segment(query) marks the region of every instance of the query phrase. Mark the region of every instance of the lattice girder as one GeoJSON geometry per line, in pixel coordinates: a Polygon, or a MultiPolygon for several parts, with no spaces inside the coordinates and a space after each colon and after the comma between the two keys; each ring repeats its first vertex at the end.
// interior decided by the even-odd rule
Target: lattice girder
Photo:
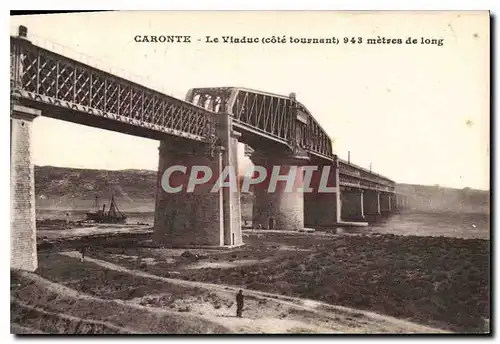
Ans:
{"type": "Polygon", "coordinates": [[[215,113],[178,99],[169,96],[77,61],[55,53],[37,46],[22,38],[11,37],[11,66],[12,96],[33,101],[99,116],[162,132],[173,135],[210,143],[215,140],[212,136],[215,131],[215,113]]]}
{"type": "Polygon", "coordinates": [[[210,104],[214,103],[206,99],[216,100],[216,102],[224,105],[222,108],[227,110],[233,117],[233,121],[239,125],[260,133],[264,136],[281,141],[293,148],[296,144],[300,148],[311,153],[316,154],[328,159],[333,157],[333,153],[330,138],[304,106],[292,98],[263,92],[240,88],[222,87],[224,88],[198,88],[190,90],[186,99],[195,104],[219,112],[221,107],[215,108],[210,104]],[[308,119],[306,125],[297,124],[297,111],[301,111],[308,119]]]}

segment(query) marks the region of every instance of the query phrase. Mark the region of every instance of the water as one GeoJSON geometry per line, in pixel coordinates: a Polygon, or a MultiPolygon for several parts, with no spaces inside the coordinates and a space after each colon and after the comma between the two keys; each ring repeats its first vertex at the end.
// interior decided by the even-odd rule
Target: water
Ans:
{"type": "MultiPolygon", "coordinates": [[[[469,239],[477,238],[482,239],[489,239],[490,235],[490,223],[489,214],[481,213],[411,213],[393,214],[386,218],[381,219],[377,222],[371,224],[367,227],[356,228],[356,232],[365,232],[404,235],[431,236],[438,236],[455,237],[469,239]]],[[[350,229],[343,229],[349,232],[350,229]]]]}
{"type": "Polygon", "coordinates": [[[88,236],[97,234],[134,233],[149,233],[150,229],[146,228],[146,226],[134,225],[113,225],[97,224],[97,225],[88,227],[76,228],[71,228],[63,230],[50,230],[42,229],[37,231],[37,237],[45,239],[51,239],[66,238],[88,236]]]}
{"type": "MultiPolygon", "coordinates": [[[[37,220],[48,219],[66,219],[70,221],[79,221],[85,219],[86,210],[65,210],[57,209],[59,210],[47,209],[36,209],[36,216],[37,220]]],[[[139,223],[143,224],[147,224],[152,226],[154,222],[154,212],[126,212],[127,217],[126,224],[135,224],[139,223]]]]}
{"type": "MultiPolygon", "coordinates": [[[[474,238],[485,239],[489,239],[490,235],[490,218],[489,214],[481,213],[411,213],[393,214],[387,217],[378,219],[376,223],[372,223],[367,227],[347,228],[343,228],[338,232],[353,233],[375,233],[405,235],[432,236],[439,236],[456,237],[470,239],[474,238]]],[[[43,210],[37,210],[37,219],[67,219],[72,221],[83,220],[85,217],[85,211],[43,210]]],[[[127,212],[127,223],[131,224],[144,223],[152,226],[154,222],[154,212],[127,212]]]]}

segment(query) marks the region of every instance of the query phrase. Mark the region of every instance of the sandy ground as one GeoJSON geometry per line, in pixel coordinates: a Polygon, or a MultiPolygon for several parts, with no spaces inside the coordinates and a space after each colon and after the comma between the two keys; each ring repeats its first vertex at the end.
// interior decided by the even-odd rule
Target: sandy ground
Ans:
{"type": "MultiPolygon", "coordinates": [[[[489,330],[484,319],[489,319],[487,275],[486,263],[488,256],[488,243],[480,240],[371,234],[357,235],[323,232],[290,234],[246,231],[243,235],[246,245],[229,250],[210,248],[181,248],[175,249],[155,246],[150,233],[96,234],[45,242],[41,245],[38,275],[100,298],[131,300],[143,305],[202,315],[207,313],[207,307],[225,321],[234,315],[234,292],[239,288],[270,293],[272,299],[280,295],[323,301],[324,305],[307,300],[307,307],[299,311],[308,313],[314,304],[317,311],[332,310],[333,305],[341,305],[407,320],[415,324],[461,333],[483,333],[489,330]],[[89,248],[85,255],[116,266],[107,279],[104,267],[89,261],[82,263],[58,252],[79,250],[83,245],[89,248]],[[194,281],[224,287],[218,292],[200,291],[168,284],[160,276],[172,280],[194,281]],[[132,270],[141,273],[147,272],[147,277],[133,277],[132,270]],[[218,299],[227,301],[227,306],[217,305],[218,299]],[[186,294],[195,296],[195,300],[188,298],[186,294]]],[[[279,300],[295,303],[294,309],[262,314],[255,310],[261,307],[268,309],[273,307],[250,299],[246,304],[245,317],[295,320],[304,322],[297,314],[298,300],[280,296],[279,300]]],[[[321,317],[314,315],[314,320],[308,319],[306,323],[340,332],[364,331],[355,322],[361,311],[350,315],[334,318],[323,316],[339,326],[319,323],[321,317]]],[[[387,331],[382,325],[379,329],[372,328],[366,332],[387,331]]],[[[282,301],[273,308],[285,307],[282,301]]],[[[334,313],[342,308],[336,307],[334,313]]]]}
{"type": "MultiPolygon", "coordinates": [[[[243,319],[235,317],[235,307],[234,302],[230,302],[217,308],[194,297],[188,297],[180,301],[189,308],[189,313],[222,325],[237,333],[441,333],[445,331],[378,314],[345,307],[335,306],[320,302],[246,289],[244,293],[246,297],[243,319]]],[[[231,301],[239,288],[237,287],[162,277],[141,271],[129,269],[119,265],[87,256],[84,260],[108,269],[163,282],[212,292],[222,299],[231,301]]],[[[159,308],[147,306],[156,298],[160,299],[161,295],[150,295],[128,301],[119,301],[129,304],[144,305],[153,311],[159,308]]],[[[78,252],[60,252],[60,254],[77,259],[81,258],[78,252]]]]}
{"type": "MultiPolygon", "coordinates": [[[[246,245],[230,250],[207,248],[182,248],[174,249],[155,246],[150,236],[152,230],[136,225],[99,225],[98,227],[48,231],[40,229],[38,236],[42,243],[39,258],[40,268],[37,274],[57,286],[67,287],[75,293],[99,299],[98,304],[110,300],[128,307],[119,316],[139,322],[148,322],[135,308],[154,314],[169,311],[169,322],[190,315],[210,325],[184,327],[184,320],[177,328],[164,325],[146,328],[146,333],[208,333],[219,325],[219,330],[240,333],[439,333],[444,329],[460,333],[484,333],[479,316],[487,319],[484,263],[487,252],[486,243],[475,240],[440,238],[403,237],[375,234],[339,234],[335,232],[291,233],[246,230],[243,234],[246,245]],[[244,318],[235,318],[235,294],[241,287],[246,292],[244,318]],[[80,254],[76,251],[83,245],[89,247],[84,264],[79,262],[80,254]]],[[[61,302],[54,308],[44,300],[34,304],[25,292],[13,303],[37,307],[37,311],[59,311],[59,323],[78,321],[63,317],[71,315],[86,319],[78,303],[70,310],[61,302]]],[[[35,316],[31,321],[20,320],[13,326],[17,332],[30,333],[31,329],[49,333],[69,333],[72,329],[39,327],[35,316]]],[[[130,331],[96,323],[89,325],[89,333],[105,333],[100,330],[126,333],[130,331]]],[[[88,319],[109,320],[98,312],[88,319]]],[[[127,327],[128,321],[119,326],[127,327]]]]}
{"type": "MultiPolygon", "coordinates": [[[[11,310],[13,301],[15,308],[26,307],[35,312],[42,312],[46,314],[52,314],[57,320],[64,319],[73,319],[72,323],[58,324],[47,331],[42,331],[37,327],[47,325],[47,319],[36,319],[32,327],[11,322],[11,333],[22,334],[74,334],[78,333],[103,334],[102,330],[83,332],[77,329],[84,323],[100,324],[108,329],[114,329],[116,334],[137,333],[178,333],[175,323],[193,324],[196,329],[196,316],[184,314],[164,309],[148,307],[134,303],[117,299],[111,300],[99,298],[51,281],[33,273],[22,271],[16,271],[29,284],[27,301],[36,305],[32,306],[15,297],[11,297],[11,310]],[[51,302],[51,306],[57,304],[58,312],[48,312],[44,310],[48,305],[43,301],[47,301],[47,294],[51,302]],[[163,326],[158,320],[163,318],[174,326],[163,326]],[[106,320],[94,320],[93,317],[106,320]],[[91,312],[88,307],[92,307],[91,312]]],[[[230,332],[224,325],[218,329],[208,326],[207,330],[200,333],[222,333],[230,332]]],[[[48,319],[49,325],[54,325],[53,320],[48,319]]],[[[29,319],[22,319],[20,321],[29,323],[29,319]]],[[[34,314],[27,314],[27,318],[32,318],[34,314]]]]}

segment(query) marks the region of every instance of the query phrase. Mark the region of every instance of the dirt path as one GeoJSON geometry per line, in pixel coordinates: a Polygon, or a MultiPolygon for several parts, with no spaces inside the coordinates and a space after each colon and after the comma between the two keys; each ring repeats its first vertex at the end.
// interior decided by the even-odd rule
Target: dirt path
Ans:
{"type": "MultiPolygon", "coordinates": [[[[374,313],[340,306],[334,306],[321,302],[246,289],[243,294],[265,301],[265,305],[259,302],[257,307],[252,307],[250,312],[245,311],[248,315],[243,318],[237,318],[227,310],[216,310],[205,305],[194,304],[195,312],[208,320],[219,323],[237,332],[252,333],[291,333],[302,332],[325,333],[444,333],[445,331],[374,313]],[[276,308],[280,308],[280,312],[276,312],[276,308]],[[290,316],[293,312],[297,316],[290,316]]],[[[215,284],[163,277],[136,270],[131,270],[119,265],[86,256],[85,260],[111,270],[187,287],[204,289],[210,291],[234,295],[240,287],[215,284]]],[[[62,252],[59,254],[79,259],[81,255],[77,252],[62,252]]]]}
{"type": "MultiPolygon", "coordinates": [[[[283,333],[290,332],[294,333],[303,332],[314,333],[319,331],[323,333],[332,333],[331,329],[314,326],[298,321],[292,321],[284,319],[264,318],[260,319],[246,318],[238,318],[226,314],[220,315],[206,315],[211,313],[206,311],[202,314],[186,314],[165,310],[161,308],[141,305],[133,301],[126,301],[117,299],[111,300],[105,300],[89,294],[83,293],[58,283],[53,282],[35,274],[22,271],[18,273],[25,278],[48,290],[57,294],[77,299],[93,301],[97,301],[103,305],[115,303],[125,306],[154,313],[161,315],[166,314],[172,317],[182,317],[186,319],[185,321],[190,321],[190,318],[202,318],[211,322],[222,325],[227,329],[227,333],[235,332],[240,333],[283,333]]],[[[19,328],[19,333],[41,333],[38,329],[24,328],[17,324],[13,324],[14,327],[19,328]]],[[[63,317],[69,317],[59,312],[57,315],[63,317]]],[[[132,331],[134,330],[123,328],[127,331],[132,331]]],[[[79,319],[76,317],[68,316],[72,318],[79,319]]],[[[113,326],[112,322],[108,324],[113,326]]]]}

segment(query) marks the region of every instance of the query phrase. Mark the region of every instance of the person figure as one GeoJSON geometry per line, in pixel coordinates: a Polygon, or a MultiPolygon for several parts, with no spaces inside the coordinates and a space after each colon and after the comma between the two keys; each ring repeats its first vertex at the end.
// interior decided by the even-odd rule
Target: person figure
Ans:
{"type": "Polygon", "coordinates": [[[241,291],[240,289],[236,297],[237,309],[237,317],[242,317],[242,312],[244,304],[244,298],[242,293],[242,289],[241,291]]]}
{"type": "Polygon", "coordinates": [[[272,217],[270,217],[268,221],[269,229],[272,230],[274,229],[275,223],[275,219],[272,217]]]}
{"type": "Polygon", "coordinates": [[[81,262],[85,261],[84,260],[84,259],[86,248],[87,247],[83,246],[80,248],[81,258],[81,262]]]}

